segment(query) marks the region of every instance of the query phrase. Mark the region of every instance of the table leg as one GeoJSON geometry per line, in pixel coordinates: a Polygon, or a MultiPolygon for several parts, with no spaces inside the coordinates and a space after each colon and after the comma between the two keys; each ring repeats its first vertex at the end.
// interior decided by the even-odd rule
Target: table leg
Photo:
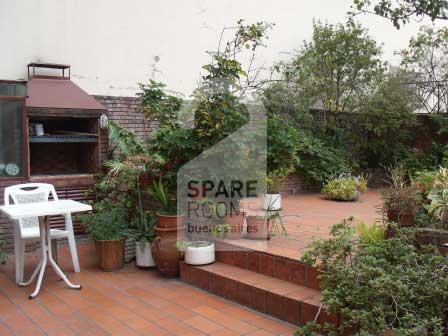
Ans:
{"type": "MultiPolygon", "coordinates": [[[[37,282],[35,289],[33,293],[29,295],[29,299],[34,299],[39,293],[41,286],[45,269],[47,262],[47,253],[46,238],[47,232],[44,218],[39,217],[40,235],[41,241],[41,245],[42,257],[40,265],[40,270],[37,282]]],[[[33,279],[33,277],[35,277],[37,273],[37,267],[34,273],[33,271],[33,273],[32,277],[29,282],[30,284],[33,279]]]]}
{"type": "MultiPolygon", "coordinates": [[[[71,288],[80,290],[83,287],[80,285],[76,285],[71,283],[63,272],[57,264],[53,258],[52,249],[50,229],[46,230],[47,242],[48,255],[48,259],[53,268],[59,277],[71,288]]],[[[46,221],[45,225],[48,229],[48,217],[44,220],[46,221]]]]}

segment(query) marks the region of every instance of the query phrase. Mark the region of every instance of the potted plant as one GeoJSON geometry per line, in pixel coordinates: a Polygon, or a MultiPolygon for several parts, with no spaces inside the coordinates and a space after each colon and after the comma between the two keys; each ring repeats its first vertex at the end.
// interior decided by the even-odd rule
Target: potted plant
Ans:
{"type": "Polygon", "coordinates": [[[277,210],[281,209],[281,198],[280,191],[287,177],[293,170],[298,160],[297,153],[297,130],[284,118],[277,115],[269,115],[267,119],[267,192],[264,201],[264,209],[277,210]]]}
{"type": "Polygon", "coordinates": [[[210,264],[215,262],[215,246],[213,242],[207,241],[197,240],[199,241],[185,241],[177,244],[178,249],[184,253],[184,260],[186,264],[198,266],[210,264]]]}
{"type": "Polygon", "coordinates": [[[182,256],[176,245],[183,233],[184,228],[183,223],[183,216],[177,214],[177,202],[173,192],[169,193],[167,188],[163,183],[161,178],[148,189],[149,193],[153,198],[161,203],[162,207],[156,214],[157,218],[157,224],[155,228],[155,233],[156,237],[153,242],[151,250],[155,262],[160,272],[167,277],[177,277],[179,274],[179,262],[182,256]]]}
{"type": "Polygon", "coordinates": [[[217,218],[221,219],[225,222],[220,225],[224,224],[228,229],[228,235],[227,239],[236,240],[243,238],[244,228],[244,224],[246,216],[245,212],[241,206],[241,201],[237,196],[228,201],[220,202],[216,202],[215,209],[217,218]]]}
{"type": "Polygon", "coordinates": [[[143,214],[143,216],[137,215],[131,222],[131,226],[128,232],[128,236],[134,239],[136,243],[136,266],[143,268],[147,268],[154,267],[155,263],[152,256],[151,248],[151,244],[155,237],[155,227],[157,222],[156,218],[153,213],[149,212],[143,214]]]}
{"type": "Polygon", "coordinates": [[[268,173],[266,180],[267,192],[264,198],[264,204],[263,209],[268,210],[281,210],[281,196],[280,191],[283,186],[286,179],[291,171],[291,169],[287,168],[281,168],[275,170],[268,173]]]}
{"type": "Polygon", "coordinates": [[[167,229],[180,227],[182,226],[183,216],[178,214],[176,195],[176,190],[169,192],[168,188],[163,182],[161,177],[158,181],[154,181],[154,183],[147,189],[149,194],[157,201],[162,205],[161,209],[156,213],[158,221],[157,227],[167,229]]]}
{"type": "Polygon", "coordinates": [[[93,213],[80,215],[79,218],[88,233],[94,241],[98,259],[98,263],[101,269],[105,271],[113,271],[122,268],[124,264],[125,241],[128,224],[128,205],[125,198],[120,201],[114,201],[107,198],[93,204],[93,213]]]}
{"type": "Polygon", "coordinates": [[[421,200],[417,189],[409,184],[405,177],[405,171],[402,165],[394,168],[390,169],[390,187],[380,191],[383,199],[383,208],[386,213],[388,221],[398,223],[399,226],[406,227],[413,226],[414,224],[415,215],[421,200]]]}
{"type": "Polygon", "coordinates": [[[321,192],[327,199],[341,201],[354,201],[358,199],[361,193],[367,191],[367,179],[363,176],[353,176],[349,174],[342,174],[337,177],[331,179],[326,182],[321,192]]]}
{"type": "Polygon", "coordinates": [[[287,232],[283,220],[281,213],[277,210],[261,210],[253,214],[247,216],[247,221],[246,238],[256,240],[267,240],[276,235],[281,235],[286,238],[287,232]]]}

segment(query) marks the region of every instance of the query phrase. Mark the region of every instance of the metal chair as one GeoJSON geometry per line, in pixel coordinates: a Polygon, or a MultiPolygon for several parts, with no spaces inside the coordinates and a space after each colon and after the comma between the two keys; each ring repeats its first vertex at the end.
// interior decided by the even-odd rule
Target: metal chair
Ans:
{"type": "MultiPolygon", "coordinates": [[[[58,200],[57,194],[53,185],[41,183],[30,183],[26,184],[22,184],[6,187],[4,191],[4,198],[5,206],[10,206],[10,199],[15,204],[19,204],[43,202],[48,202],[51,194],[53,200],[58,200]]],[[[37,216],[19,220],[18,225],[14,225],[14,242],[15,264],[15,275],[17,283],[23,282],[24,270],[24,262],[25,240],[38,240],[40,236],[39,221],[37,216]]],[[[75,272],[79,272],[80,269],[76,246],[71,215],[72,214],[68,213],[64,215],[65,219],[65,229],[50,229],[51,239],[67,238],[71,254],[75,272]]]]}

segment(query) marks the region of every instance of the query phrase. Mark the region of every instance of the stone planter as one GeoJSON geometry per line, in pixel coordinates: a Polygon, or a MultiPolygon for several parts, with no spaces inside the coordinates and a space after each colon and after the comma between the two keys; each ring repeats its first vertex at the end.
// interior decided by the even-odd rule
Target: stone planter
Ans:
{"type": "Polygon", "coordinates": [[[276,211],[281,209],[281,194],[266,194],[264,198],[264,204],[263,209],[266,210],[276,211]]]}
{"type": "Polygon", "coordinates": [[[215,262],[215,247],[214,243],[202,241],[195,242],[189,243],[185,251],[185,263],[192,265],[206,265],[215,262]]]}
{"type": "Polygon", "coordinates": [[[247,216],[246,219],[247,224],[246,237],[247,239],[258,240],[268,240],[269,238],[270,221],[264,216],[247,216]]]}
{"type": "Polygon", "coordinates": [[[144,245],[136,241],[136,265],[141,268],[150,268],[155,266],[155,263],[152,256],[151,248],[151,244],[147,241],[144,245]]]}

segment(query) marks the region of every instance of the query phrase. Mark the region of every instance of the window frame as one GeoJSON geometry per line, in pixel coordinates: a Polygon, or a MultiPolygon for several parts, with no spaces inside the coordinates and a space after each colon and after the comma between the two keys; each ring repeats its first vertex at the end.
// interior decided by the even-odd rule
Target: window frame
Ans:
{"type": "MultiPolygon", "coordinates": [[[[0,177],[0,182],[9,181],[7,180],[21,181],[28,180],[30,176],[29,157],[28,131],[28,121],[26,113],[26,100],[27,96],[25,91],[25,96],[8,96],[0,95],[0,101],[16,101],[23,102],[22,115],[22,127],[23,143],[22,154],[23,172],[22,176],[0,177]]],[[[26,85],[27,81],[0,80],[0,83],[11,84],[17,84],[26,85]]]]}

